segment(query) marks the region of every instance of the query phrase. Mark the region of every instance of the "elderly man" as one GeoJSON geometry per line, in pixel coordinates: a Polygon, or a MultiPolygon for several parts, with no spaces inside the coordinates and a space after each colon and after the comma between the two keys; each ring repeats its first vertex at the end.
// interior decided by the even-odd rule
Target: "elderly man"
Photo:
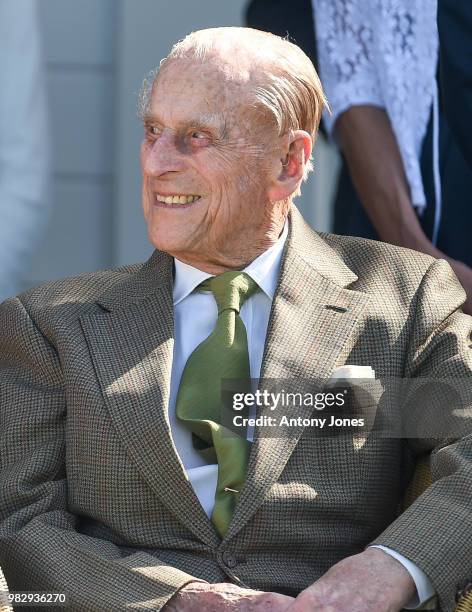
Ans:
{"type": "Polygon", "coordinates": [[[307,427],[292,435],[264,436],[259,430],[237,437],[226,435],[218,416],[222,378],[327,379],[343,365],[371,367],[379,377],[470,376],[472,320],[459,310],[465,294],[446,263],[388,245],[358,239],[316,234],[306,225],[292,203],[305,175],[325,98],[311,62],[297,46],[270,34],[233,27],[195,32],[174,47],[143,96],[142,201],[150,240],[157,249],[146,264],[95,273],[42,286],[4,303],[0,309],[1,401],[1,448],[0,559],[11,589],[65,592],[68,609],[86,611],[133,609],[198,610],[275,610],[392,611],[423,602],[435,592],[442,610],[453,610],[456,592],[472,577],[470,485],[471,441],[416,440],[410,445],[397,438],[373,438],[359,444],[350,431],[323,438],[307,427]],[[436,483],[401,516],[396,511],[403,494],[402,468],[407,453],[428,453],[437,447],[432,466],[436,483]]]}

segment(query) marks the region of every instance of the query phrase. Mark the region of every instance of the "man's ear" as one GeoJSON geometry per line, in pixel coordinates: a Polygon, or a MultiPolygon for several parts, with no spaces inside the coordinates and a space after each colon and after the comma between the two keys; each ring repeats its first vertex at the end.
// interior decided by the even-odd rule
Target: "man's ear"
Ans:
{"type": "Polygon", "coordinates": [[[313,144],[310,135],[306,132],[302,130],[297,130],[292,132],[284,149],[285,154],[285,158],[280,159],[280,172],[270,188],[268,193],[270,201],[274,201],[285,200],[297,191],[303,178],[306,165],[310,158],[313,144]]]}

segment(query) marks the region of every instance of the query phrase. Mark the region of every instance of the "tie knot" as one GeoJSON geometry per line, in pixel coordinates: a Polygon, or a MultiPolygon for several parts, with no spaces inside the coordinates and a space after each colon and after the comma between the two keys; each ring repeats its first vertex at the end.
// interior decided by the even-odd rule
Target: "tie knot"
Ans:
{"type": "Polygon", "coordinates": [[[257,284],[248,274],[238,271],[230,271],[207,279],[199,287],[199,289],[210,290],[213,294],[218,307],[218,314],[228,309],[235,310],[238,314],[245,301],[259,289],[257,284]]]}

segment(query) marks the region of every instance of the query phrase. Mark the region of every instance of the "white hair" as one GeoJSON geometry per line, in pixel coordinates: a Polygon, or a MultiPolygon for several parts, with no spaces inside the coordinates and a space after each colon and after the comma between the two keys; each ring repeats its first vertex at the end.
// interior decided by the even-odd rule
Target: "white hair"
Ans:
{"type": "MultiPolygon", "coordinates": [[[[311,60],[298,46],[283,38],[269,33],[248,28],[227,27],[202,30],[193,32],[173,46],[168,56],[161,61],[159,67],[150,72],[144,80],[139,96],[138,114],[143,117],[148,111],[153,84],[159,72],[173,60],[188,59],[206,62],[216,58],[219,66],[225,68],[225,75],[230,79],[253,79],[255,104],[269,113],[275,123],[279,136],[283,135],[293,130],[303,130],[309,133],[315,143],[323,108],[329,108],[320,80],[311,60]]],[[[304,181],[313,167],[311,159],[306,162],[304,181]]]]}

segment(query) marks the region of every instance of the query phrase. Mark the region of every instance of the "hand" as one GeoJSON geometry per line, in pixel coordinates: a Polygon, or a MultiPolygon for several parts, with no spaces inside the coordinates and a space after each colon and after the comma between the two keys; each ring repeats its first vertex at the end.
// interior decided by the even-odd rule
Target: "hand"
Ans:
{"type": "Polygon", "coordinates": [[[275,593],[242,588],[230,583],[220,583],[212,584],[204,582],[191,582],[181,588],[167,604],[164,608],[165,612],[195,612],[195,610],[205,610],[205,612],[281,612],[286,610],[295,600],[291,597],[275,593]]]}
{"type": "Polygon", "coordinates": [[[414,595],[416,587],[408,571],[395,559],[380,549],[370,548],[362,553],[347,558],[337,563],[317,581],[312,585],[300,593],[292,605],[288,607],[287,612],[396,612],[402,609],[414,595]]]}
{"type": "Polygon", "coordinates": [[[463,311],[472,316],[472,269],[468,266],[460,261],[449,259],[449,262],[459,280],[467,294],[467,298],[466,302],[462,306],[463,311]]]}

